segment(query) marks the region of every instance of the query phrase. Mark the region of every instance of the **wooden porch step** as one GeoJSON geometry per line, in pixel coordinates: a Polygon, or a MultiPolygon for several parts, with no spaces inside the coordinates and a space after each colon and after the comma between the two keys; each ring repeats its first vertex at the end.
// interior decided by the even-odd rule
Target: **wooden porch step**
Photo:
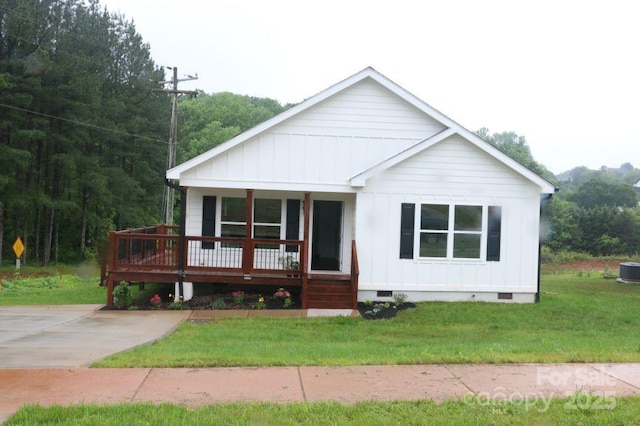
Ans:
{"type": "Polygon", "coordinates": [[[330,279],[326,275],[321,278],[316,277],[309,279],[307,287],[307,308],[334,309],[351,309],[354,304],[353,302],[356,295],[352,294],[351,284],[350,280],[345,280],[340,277],[337,279],[330,279]]]}

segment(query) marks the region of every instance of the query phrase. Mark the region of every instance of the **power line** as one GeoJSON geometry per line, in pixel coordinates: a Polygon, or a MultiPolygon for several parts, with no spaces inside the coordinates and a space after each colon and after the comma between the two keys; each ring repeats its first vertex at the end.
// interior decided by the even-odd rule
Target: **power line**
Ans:
{"type": "MultiPolygon", "coordinates": [[[[159,84],[165,84],[172,83],[171,89],[153,89],[152,91],[156,93],[164,93],[172,95],[172,108],[168,155],[167,166],[167,170],[173,168],[176,160],[177,132],[177,102],[179,97],[184,94],[197,95],[199,91],[185,90],[178,90],[178,82],[197,80],[198,76],[189,76],[183,79],[178,79],[178,67],[167,67],[173,70],[173,80],[160,82],[159,84]]],[[[173,225],[173,207],[174,191],[171,187],[167,186],[165,196],[164,210],[165,224],[169,225],[173,225]]]]}
{"type": "Polygon", "coordinates": [[[160,143],[168,144],[168,142],[152,138],[146,136],[133,134],[126,132],[114,129],[112,129],[96,125],[56,116],[51,115],[30,110],[2,103],[0,103],[0,106],[7,108],[29,113],[49,118],[63,121],[87,127],[110,132],[119,134],[160,143]]]}

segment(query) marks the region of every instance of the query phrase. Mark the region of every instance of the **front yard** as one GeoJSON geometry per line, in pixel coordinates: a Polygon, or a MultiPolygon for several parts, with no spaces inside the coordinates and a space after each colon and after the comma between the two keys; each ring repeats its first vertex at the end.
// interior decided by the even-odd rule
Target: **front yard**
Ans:
{"type": "Polygon", "coordinates": [[[96,363],[95,367],[187,367],[242,366],[350,365],[452,363],[579,362],[640,362],[640,285],[619,284],[614,280],[602,278],[602,272],[579,272],[548,274],[542,278],[542,302],[537,304],[457,303],[419,303],[415,309],[403,310],[392,320],[368,321],[357,318],[303,318],[299,319],[231,318],[210,322],[184,323],[171,335],[161,341],[110,357],[96,363]]]}
{"type": "MultiPolygon", "coordinates": [[[[173,334],[151,345],[140,347],[97,362],[94,367],[179,367],[286,365],[336,365],[446,363],[571,362],[640,362],[640,285],[618,284],[614,280],[602,278],[603,270],[572,270],[554,265],[542,276],[542,302],[534,305],[475,303],[419,303],[415,309],[404,310],[391,320],[368,321],[358,318],[318,318],[284,319],[252,318],[183,323],[173,334]]],[[[546,407],[541,400],[526,404],[516,401],[459,400],[439,404],[429,401],[368,402],[349,405],[334,403],[282,404],[248,403],[225,404],[194,409],[172,405],[128,404],[111,406],[23,407],[5,424],[177,424],[186,422],[190,424],[441,424],[635,424],[640,417],[640,397],[616,397],[616,408],[604,410],[594,407],[566,408],[571,399],[555,399],[546,407]]],[[[0,304],[104,303],[105,292],[93,277],[75,278],[67,272],[59,272],[51,278],[17,278],[4,274],[9,282],[0,293],[0,304]]],[[[144,293],[132,286],[132,296],[145,301],[158,289],[150,286],[144,293]]],[[[616,274],[610,268],[606,274],[616,274]]]]}

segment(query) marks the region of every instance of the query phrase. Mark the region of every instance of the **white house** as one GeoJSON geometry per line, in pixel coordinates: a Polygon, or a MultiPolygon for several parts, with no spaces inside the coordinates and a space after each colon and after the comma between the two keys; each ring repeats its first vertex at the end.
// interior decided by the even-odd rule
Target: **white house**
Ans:
{"type": "MultiPolygon", "coordinates": [[[[348,274],[352,269],[353,250],[356,246],[359,271],[357,300],[388,300],[395,293],[405,293],[409,300],[536,302],[539,291],[539,239],[541,202],[555,192],[554,186],[370,67],[366,68],[277,116],[168,171],[166,177],[187,189],[186,234],[195,236],[244,237],[284,240],[303,240],[308,231],[308,250],[286,247],[288,260],[303,263],[308,274],[348,274]],[[302,209],[309,204],[308,216],[302,209]]],[[[204,242],[196,248],[201,266],[221,266],[242,256],[236,244],[219,242],[217,256],[204,242]]],[[[286,252],[262,243],[261,252],[253,261],[256,268],[260,261],[271,265],[286,252]]]]}

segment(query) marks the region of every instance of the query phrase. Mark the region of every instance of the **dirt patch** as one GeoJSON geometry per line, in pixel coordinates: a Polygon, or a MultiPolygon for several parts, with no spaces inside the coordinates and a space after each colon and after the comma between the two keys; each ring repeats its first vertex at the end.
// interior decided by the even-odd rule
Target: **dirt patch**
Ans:
{"type": "Polygon", "coordinates": [[[555,273],[578,272],[596,272],[605,274],[618,274],[620,265],[620,263],[626,262],[623,260],[607,260],[592,259],[588,260],[574,261],[559,263],[543,263],[541,266],[542,273],[555,273]]]}
{"type": "Polygon", "coordinates": [[[49,276],[57,276],[50,272],[44,271],[39,271],[20,271],[19,273],[6,271],[0,273],[0,280],[9,280],[16,279],[18,275],[21,278],[37,278],[49,276]]]}

